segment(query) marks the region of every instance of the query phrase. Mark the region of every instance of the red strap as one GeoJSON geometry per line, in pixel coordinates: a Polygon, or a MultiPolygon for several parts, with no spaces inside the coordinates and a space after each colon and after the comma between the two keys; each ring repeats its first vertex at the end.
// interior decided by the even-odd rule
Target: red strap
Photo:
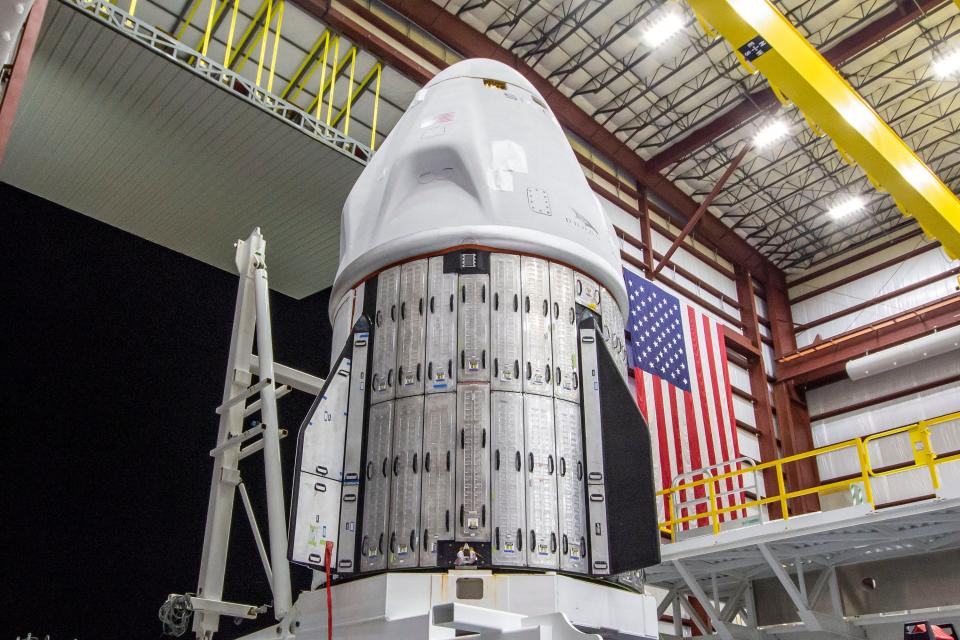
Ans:
{"type": "Polygon", "coordinates": [[[326,586],[327,622],[328,640],[332,640],[333,623],[332,608],[331,573],[332,555],[334,544],[332,541],[327,541],[325,547],[325,556],[324,560],[326,579],[326,586]]]}

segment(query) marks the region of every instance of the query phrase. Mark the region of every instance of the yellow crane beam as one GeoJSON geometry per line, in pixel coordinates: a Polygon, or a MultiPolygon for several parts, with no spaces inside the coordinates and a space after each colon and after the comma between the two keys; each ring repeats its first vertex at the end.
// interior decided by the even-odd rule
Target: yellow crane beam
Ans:
{"type": "Polygon", "coordinates": [[[793,26],[768,0],[687,0],[708,32],[716,31],[727,40],[743,64],[762,73],[777,93],[793,102],[811,123],[830,136],[842,154],[862,167],[874,186],[891,194],[902,213],[914,217],[927,235],[939,240],[947,254],[953,259],[960,258],[960,200],[810,43],[793,26]]]}

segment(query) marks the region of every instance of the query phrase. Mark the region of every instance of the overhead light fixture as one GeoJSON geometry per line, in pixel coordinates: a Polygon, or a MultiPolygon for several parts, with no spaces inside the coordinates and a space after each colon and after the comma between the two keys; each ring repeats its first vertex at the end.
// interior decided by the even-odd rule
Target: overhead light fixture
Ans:
{"type": "Polygon", "coordinates": [[[655,48],[660,46],[683,29],[685,25],[683,16],[677,10],[671,9],[667,9],[660,15],[649,22],[643,34],[643,39],[650,48],[655,48]]]}
{"type": "Polygon", "coordinates": [[[835,220],[841,220],[860,210],[864,209],[865,205],[864,200],[859,196],[854,196],[839,202],[832,207],[828,212],[831,217],[835,220]]]}
{"type": "Polygon", "coordinates": [[[945,78],[960,73],[960,47],[942,56],[933,62],[933,68],[936,75],[941,78],[945,78]]]}
{"type": "Polygon", "coordinates": [[[770,122],[761,128],[753,138],[754,146],[760,148],[765,147],[777,141],[786,137],[789,133],[789,129],[785,122],[778,119],[770,122]]]}

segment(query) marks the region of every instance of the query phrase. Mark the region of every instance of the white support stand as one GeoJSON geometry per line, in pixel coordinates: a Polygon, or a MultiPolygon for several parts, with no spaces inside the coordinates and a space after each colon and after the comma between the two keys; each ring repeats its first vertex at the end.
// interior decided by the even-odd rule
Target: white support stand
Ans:
{"type": "Polygon", "coordinates": [[[290,609],[292,602],[289,566],[287,559],[287,533],[279,441],[287,433],[279,428],[276,401],[292,387],[315,395],[323,385],[322,379],[273,362],[267,267],[264,258],[265,242],[258,227],[248,238],[236,243],[236,265],[240,277],[222,402],[216,411],[220,415],[217,443],[211,452],[214,462],[197,594],[191,601],[194,612],[193,629],[198,639],[209,640],[218,629],[220,616],[253,617],[263,608],[226,602],[222,598],[233,508],[238,486],[273,594],[273,608],[276,619],[282,619],[290,609]],[[239,460],[263,450],[268,513],[269,557],[240,477],[239,460]],[[244,418],[257,411],[261,413],[261,425],[243,432],[244,418]],[[258,435],[262,437],[244,447],[240,445],[258,435]],[[253,355],[254,335],[260,354],[253,355]],[[254,374],[260,378],[256,384],[250,384],[254,374]],[[277,381],[288,386],[276,389],[277,381]],[[248,399],[260,396],[248,405],[248,399]]]}

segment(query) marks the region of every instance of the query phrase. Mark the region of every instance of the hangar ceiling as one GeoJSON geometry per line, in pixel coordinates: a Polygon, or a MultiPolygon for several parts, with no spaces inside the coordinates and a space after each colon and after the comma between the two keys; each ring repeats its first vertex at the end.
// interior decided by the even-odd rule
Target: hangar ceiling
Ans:
{"type": "MultiPolygon", "coordinates": [[[[719,218],[786,271],[802,268],[852,244],[875,238],[907,225],[890,196],[873,189],[861,169],[843,160],[830,139],[814,133],[797,109],[772,99],[763,76],[747,73],[724,40],[710,40],[688,6],[682,2],[611,0],[444,0],[437,3],[527,62],[616,136],[696,199],[703,199],[743,144],[774,119],[785,123],[789,133],[780,141],[749,153],[711,209],[719,218]],[[655,47],[647,36],[666,12],[676,12],[683,28],[655,47]],[[866,207],[841,221],[834,221],[827,213],[836,203],[860,195],[866,207]]],[[[949,1],[879,0],[777,0],[773,2],[827,58],[839,58],[838,70],[955,193],[960,189],[960,77],[939,78],[932,68],[938,58],[960,45],[960,7],[949,1]],[[887,36],[852,49],[851,44],[877,33],[887,36]],[[903,25],[886,34],[888,24],[903,25]]]]}

